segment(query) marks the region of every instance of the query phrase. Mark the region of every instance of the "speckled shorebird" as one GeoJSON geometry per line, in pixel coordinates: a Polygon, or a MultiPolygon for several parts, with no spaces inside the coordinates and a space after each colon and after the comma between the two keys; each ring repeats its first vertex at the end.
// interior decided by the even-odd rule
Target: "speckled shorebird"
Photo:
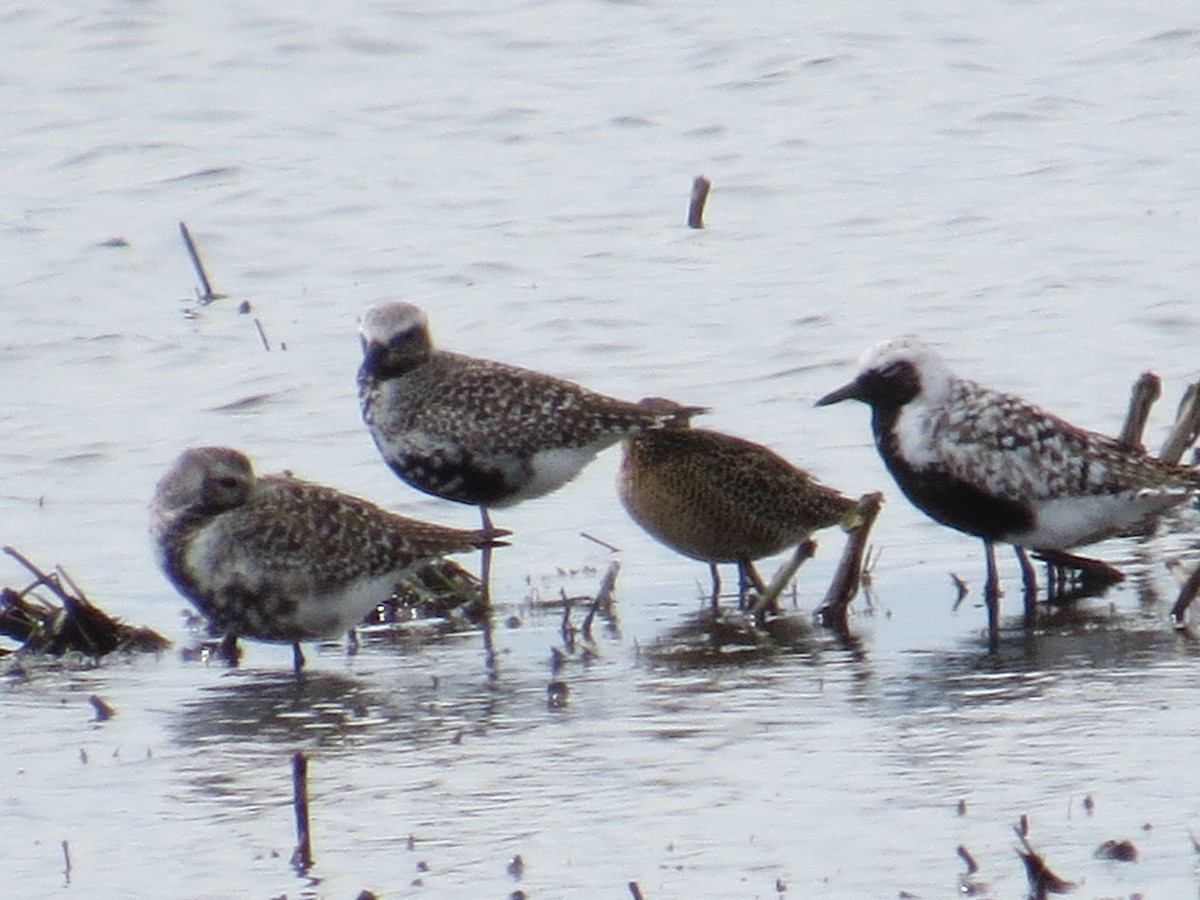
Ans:
{"type": "Polygon", "coordinates": [[[748,440],[710,430],[674,427],[639,433],[626,439],[618,479],[619,496],[629,515],[653,537],[685,556],[709,563],[713,586],[712,603],[715,612],[720,597],[719,563],[736,563],[739,573],[741,599],[750,584],[760,592],[764,588],[752,561],[801,545],[812,532],[835,525],[849,526],[858,503],[821,483],[768,448],[748,440]]]}
{"type": "Polygon", "coordinates": [[[819,407],[852,398],[872,406],[872,428],[877,449],[905,495],[920,509],[938,522],[983,539],[987,570],[985,591],[991,644],[997,645],[999,588],[993,545],[997,541],[1035,550],[1052,554],[1146,527],[1159,514],[1193,495],[1200,484],[1200,472],[1168,464],[1108,437],[1079,428],[1023,400],[955,376],[930,346],[911,338],[880,343],[865,353],[856,379],[818,400],[819,407]]]}
{"type": "MultiPolygon", "coordinates": [[[[384,460],[403,481],[428,494],[480,507],[484,529],[491,529],[489,510],[546,494],[569,482],[601,451],[631,433],[686,421],[704,408],[682,406],[666,401],[642,405],[599,394],[572,382],[524,368],[433,348],[425,313],[412,303],[392,302],[369,309],[361,325],[363,359],[357,379],[364,420],[384,460]]],[[[486,592],[489,580],[490,550],[484,547],[481,577],[486,592]]]]}
{"type": "Polygon", "coordinates": [[[459,530],[398,516],[354,496],[285,475],[256,476],[246,455],[227,447],[204,447],[185,450],[158,483],[151,510],[151,528],[160,564],[168,578],[207,617],[215,634],[293,644],[296,672],[304,665],[299,642],[336,635],[351,629],[392,592],[398,580],[414,567],[442,555],[490,545],[506,532],[459,530]]]}

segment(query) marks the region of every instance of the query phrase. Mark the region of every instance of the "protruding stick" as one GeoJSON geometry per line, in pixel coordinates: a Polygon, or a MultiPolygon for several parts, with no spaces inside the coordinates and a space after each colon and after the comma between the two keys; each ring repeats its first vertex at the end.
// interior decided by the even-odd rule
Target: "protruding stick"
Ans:
{"type": "Polygon", "coordinates": [[[751,609],[756,621],[760,621],[766,610],[774,604],[784,589],[803,563],[814,555],[816,547],[815,541],[807,539],[798,546],[791,559],[780,568],[770,583],[755,601],[751,609]]]}
{"type": "Polygon", "coordinates": [[[307,778],[307,758],[303,752],[297,751],[293,757],[293,773],[294,803],[298,843],[291,861],[293,867],[302,874],[308,871],[313,866],[309,813],[307,778]]]}
{"type": "Polygon", "coordinates": [[[1187,447],[1194,443],[1200,433],[1200,383],[1192,383],[1186,390],[1178,410],[1176,421],[1160,455],[1161,460],[1171,463],[1178,463],[1187,447]]]}
{"type": "Polygon", "coordinates": [[[1151,408],[1161,395],[1161,379],[1153,372],[1143,372],[1132,389],[1130,404],[1125,422],[1117,442],[1128,449],[1140,449],[1142,445],[1142,438],[1151,408]]]}
{"type": "Polygon", "coordinates": [[[701,175],[695,177],[693,181],[687,223],[690,228],[697,229],[704,229],[704,209],[711,186],[711,182],[705,176],[701,175]]]}
{"type": "Polygon", "coordinates": [[[847,612],[849,604],[858,593],[861,583],[863,559],[872,527],[880,511],[883,500],[883,493],[875,492],[861,496],[854,512],[857,521],[849,533],[848,540],[824,600],[816,613],[822,624],[837,631],[848,631],[847,612]]]}
{"type": "Polygon", "coordinates": [[[213,291],[199,254],[186,223],[180,221],[179,229],[194,268],[200,281],[203,290],[199,300],[205,304],[224,296],[213,291]]]}

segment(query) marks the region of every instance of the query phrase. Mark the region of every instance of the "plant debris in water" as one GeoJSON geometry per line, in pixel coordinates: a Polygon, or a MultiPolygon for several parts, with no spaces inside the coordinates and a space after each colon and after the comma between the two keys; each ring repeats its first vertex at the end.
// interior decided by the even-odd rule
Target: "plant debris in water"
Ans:
{"type": "Polygon", "coordinates": [[[18,642],[26,652],[59,656],[73,651],[97,658],[116,651],[161,652],[171,643],[159,633],[147,628],[130,626],[110,616],[92,603],[60,566],[54,573],[46,573],[13,548],[5,546],[4,552],[15,559],[35,576],[35,582],[20,590],[7,587],[0,589],[0,633],[18,642]],[[54,601],[37,594],[37,588],[45,588],[53,595],[54,601]]]}
{"type": "Polygon", "coordinates": [[[417,620],[441,620],[452,625],[457,623],[465,627],[475,627],[485,620],[487,610],[478,578],[455,562],[448,559],[439,559],[425,565],[398,583],[392,596],[378,605],[363,621],[366,626],[397,625],[417,620]]]}

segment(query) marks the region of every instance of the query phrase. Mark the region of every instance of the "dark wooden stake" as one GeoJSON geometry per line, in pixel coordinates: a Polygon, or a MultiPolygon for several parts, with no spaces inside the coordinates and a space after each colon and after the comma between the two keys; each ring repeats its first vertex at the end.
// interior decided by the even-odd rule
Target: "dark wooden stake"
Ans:
{"type": "Polygon", "coordinates": [[[309,812],[307,780],[307,758],[303,752],[297,750],[293,757],[293,773],[294,805],[298,843],[291,860],[292,867],[300,874],[306,874],[313,864],[309,812]]]}
{"type": "Polygon", "coordinates": [[[199,297],[201,303],[206,304],[225,296],[212,290],[211,284],[189,230],[184,222],[179,222],[179,229],[186,248],[203,290],[199,297]]]}
{"type": "Polygon", "coordinates": [[[711,186],[711,182],[705,177],[701,175],[695,177],[693,181],[687,223],[690,228],[701,229],[705,227],[704,220],[704,209],[711,186]]]}
{"type": "Polygon", "coordinates": [[[1141,448],[1143,435],[1151,408],[1161,395],[1161,379],[1153,372],[1143,372],[1132,389],[1130,404],[1125,422],[1117,442],[1128,449],[1141,448]]]}

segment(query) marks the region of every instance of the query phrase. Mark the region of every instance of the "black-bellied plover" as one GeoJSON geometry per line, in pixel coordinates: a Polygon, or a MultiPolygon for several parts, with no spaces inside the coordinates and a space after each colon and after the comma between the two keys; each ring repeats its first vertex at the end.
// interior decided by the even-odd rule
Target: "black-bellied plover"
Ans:
{"type": "Polygon", "coordinates": [[[744,600],[748,585],[762,592],[764,588],[752,562],[801,544],[815,531],[835,525],[850,527],[857,502],[822,484],[765,446],[741,438],[709,430],[673,427],[638,433],[626,439],[618,479],[619,497],[632,518],[657,540],[684,555],[710,564],[713,585],[712,604],[715,613],[721,592],[717,563],[736,563],[740,577],[739,597],[744,600]]]}
{"type": "MultiPolygon", "coordinates": [[[[433,348],[425,312],[409,302],[392,302],[370,308],[361,324],[363,360],[357,377],[363,418],[384,460],[403,481],[428,494],[480,507],[485,530],[491,526],[489,507],[503,507],[551,492],[574,478],[598,453],[630,433],[686,421],[704,409],[661,401],[651,404],[633,403],[599,394],[567,380],[512,365],[433,348]]],[[[488,590],[490,552],[484,547],[481,580],[488,590]]]]}
{"type": "Polygon", "coordinates": [[[904,494],[920,509],[940,523],[983,539],[987,569],[985,591],[992,647],[998,642],[998,586],[993,545],[996,541],[1053,554],[1146,527],[1158,515],[1194,494],[1200,484],[1198,471],[1166,463],[1104,435],[1083,430],[1023,400],[955,376],[932,348],[915,338],[882,342],[865,353],[855,380],[819,399],[819,407],[852,398],[872,406],[872,426],[876,447],[904,494]]]}
{"type": "Polygon", "coordinates": [[[389,597],[398,580],[416,566],[443,555],[489,546],[506,532],[459,530],[395,515],[363,499],[286,475],[256,476],[246,455],[227,447],[202,447],[184,450],[158,483],[151,509],[151,530],[161,567],[173,584],[207,617],[214,634],[293,644],[296,672],[304,665],[299,642],[345,633],[361,621],[374,606],[389,597]]]}

